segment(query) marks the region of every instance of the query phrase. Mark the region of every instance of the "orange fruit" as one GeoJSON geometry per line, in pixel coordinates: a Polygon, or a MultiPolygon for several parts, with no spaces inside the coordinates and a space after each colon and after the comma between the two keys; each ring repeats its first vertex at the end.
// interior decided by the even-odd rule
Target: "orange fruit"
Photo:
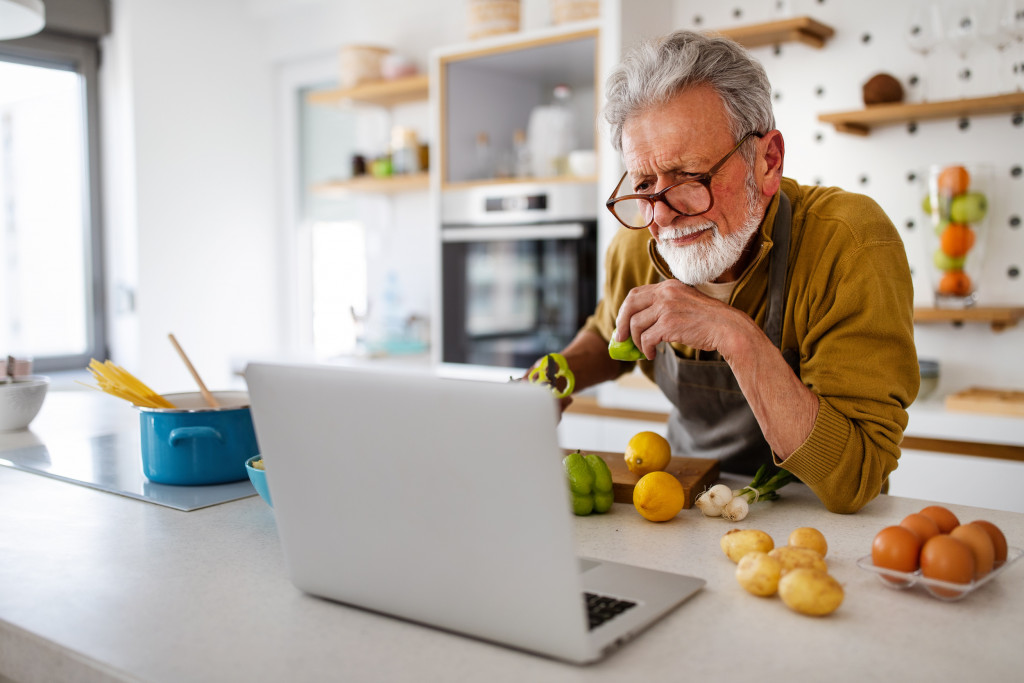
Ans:
{"type": "Polygon", "coordinates": [[[967,225],[955,223],[949,223],[940,236],[940,247],[942,252],[951,257],[962,257],[972,248],[975,242],[975,234],[967,225]]]}
{"type": "Polygon", "coordinates": [[[952,270],[943,274],[938,285],[938,293],[943,295],[952,296],[967,296],[971,291],[972,283],[970,277],[961,270],[952,270]]]}
{"type": "Polygon", "coordinates": [[[947,196],[953,196],[961,194],[967,191],[970,181],[970,176],[967,170],[962,166],[951,166],[943,168],[937,179],[937,183],[940,194],[947,196]]]}
{"type": "Polygon", "coordinates": [[[672,474],[662,471],[656,471],[645,475],[636,483],[633,493],[633,502],[636,509],[642,516],[651,521],[659,522],[671,520],[681,511],[685,503],[685,493],[681,482],[672,474]]]}

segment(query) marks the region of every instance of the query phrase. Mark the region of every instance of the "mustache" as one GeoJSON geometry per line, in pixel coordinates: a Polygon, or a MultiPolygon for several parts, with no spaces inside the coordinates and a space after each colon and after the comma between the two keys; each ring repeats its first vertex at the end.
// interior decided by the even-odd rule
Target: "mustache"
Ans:
{"type": "Polygon", "coordinates": [[[710,229],[717,232],[718,228],[717,224],[712,221],[707,221],[701,224],[683,227],[674,227],[659,231],[658,236],[658,242],[682,238],[702,231],[710,229]]]}

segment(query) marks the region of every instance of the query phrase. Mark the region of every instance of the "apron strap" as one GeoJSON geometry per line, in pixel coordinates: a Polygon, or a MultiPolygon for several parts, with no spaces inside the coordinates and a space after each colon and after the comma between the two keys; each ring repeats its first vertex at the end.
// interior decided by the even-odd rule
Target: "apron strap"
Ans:
{"type": "Polygon", "coordinates": [[[783,319],[785,303],[786,281],[791,230],[792,214],[791,204],[786,194],[780,191],[780,200],[773,226],[773,251],[770,263],[765,324],[764,332],[777,348],[781,348],[783,319]]]}

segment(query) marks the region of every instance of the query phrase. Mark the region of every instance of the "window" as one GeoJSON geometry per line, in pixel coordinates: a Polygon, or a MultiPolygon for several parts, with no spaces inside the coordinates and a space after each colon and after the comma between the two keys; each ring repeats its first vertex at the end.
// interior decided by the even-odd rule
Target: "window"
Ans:
{"type": "Polygon", "coordinates": [[[311,254],[312,260],[312,313],[314,350],[317,358],[329,358],[352,353],[365,333],[362,329],[366,317],[367,285],[365,227],[360,223],[353,221],[317,221],[312,226],[311,254]]]}
{"type": "Polygon", "coordinates": [[[105,358],[105,315],[100,222],[97,99],[97,47],[95,41],[42,34],[21,40],[0,42],[0,265],[0,353],[33,357],[37,373],[85,367],[91,357],[105,358]]]}

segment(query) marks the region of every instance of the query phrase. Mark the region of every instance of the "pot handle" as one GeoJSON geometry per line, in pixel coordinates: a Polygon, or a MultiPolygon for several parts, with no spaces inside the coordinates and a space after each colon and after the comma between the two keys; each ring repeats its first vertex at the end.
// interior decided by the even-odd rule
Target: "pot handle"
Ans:
{"type": "Polygon", "coordinates": [[[171,446],[175,446],[180,441],[186,439],[199,439],[203,438],[214,439],[222,443],[224,442],[223,436],[216,430],[210,427],[204,426],[196,427],[182,427],[171,430],[168,437],[168,441],[171,446]]]}

